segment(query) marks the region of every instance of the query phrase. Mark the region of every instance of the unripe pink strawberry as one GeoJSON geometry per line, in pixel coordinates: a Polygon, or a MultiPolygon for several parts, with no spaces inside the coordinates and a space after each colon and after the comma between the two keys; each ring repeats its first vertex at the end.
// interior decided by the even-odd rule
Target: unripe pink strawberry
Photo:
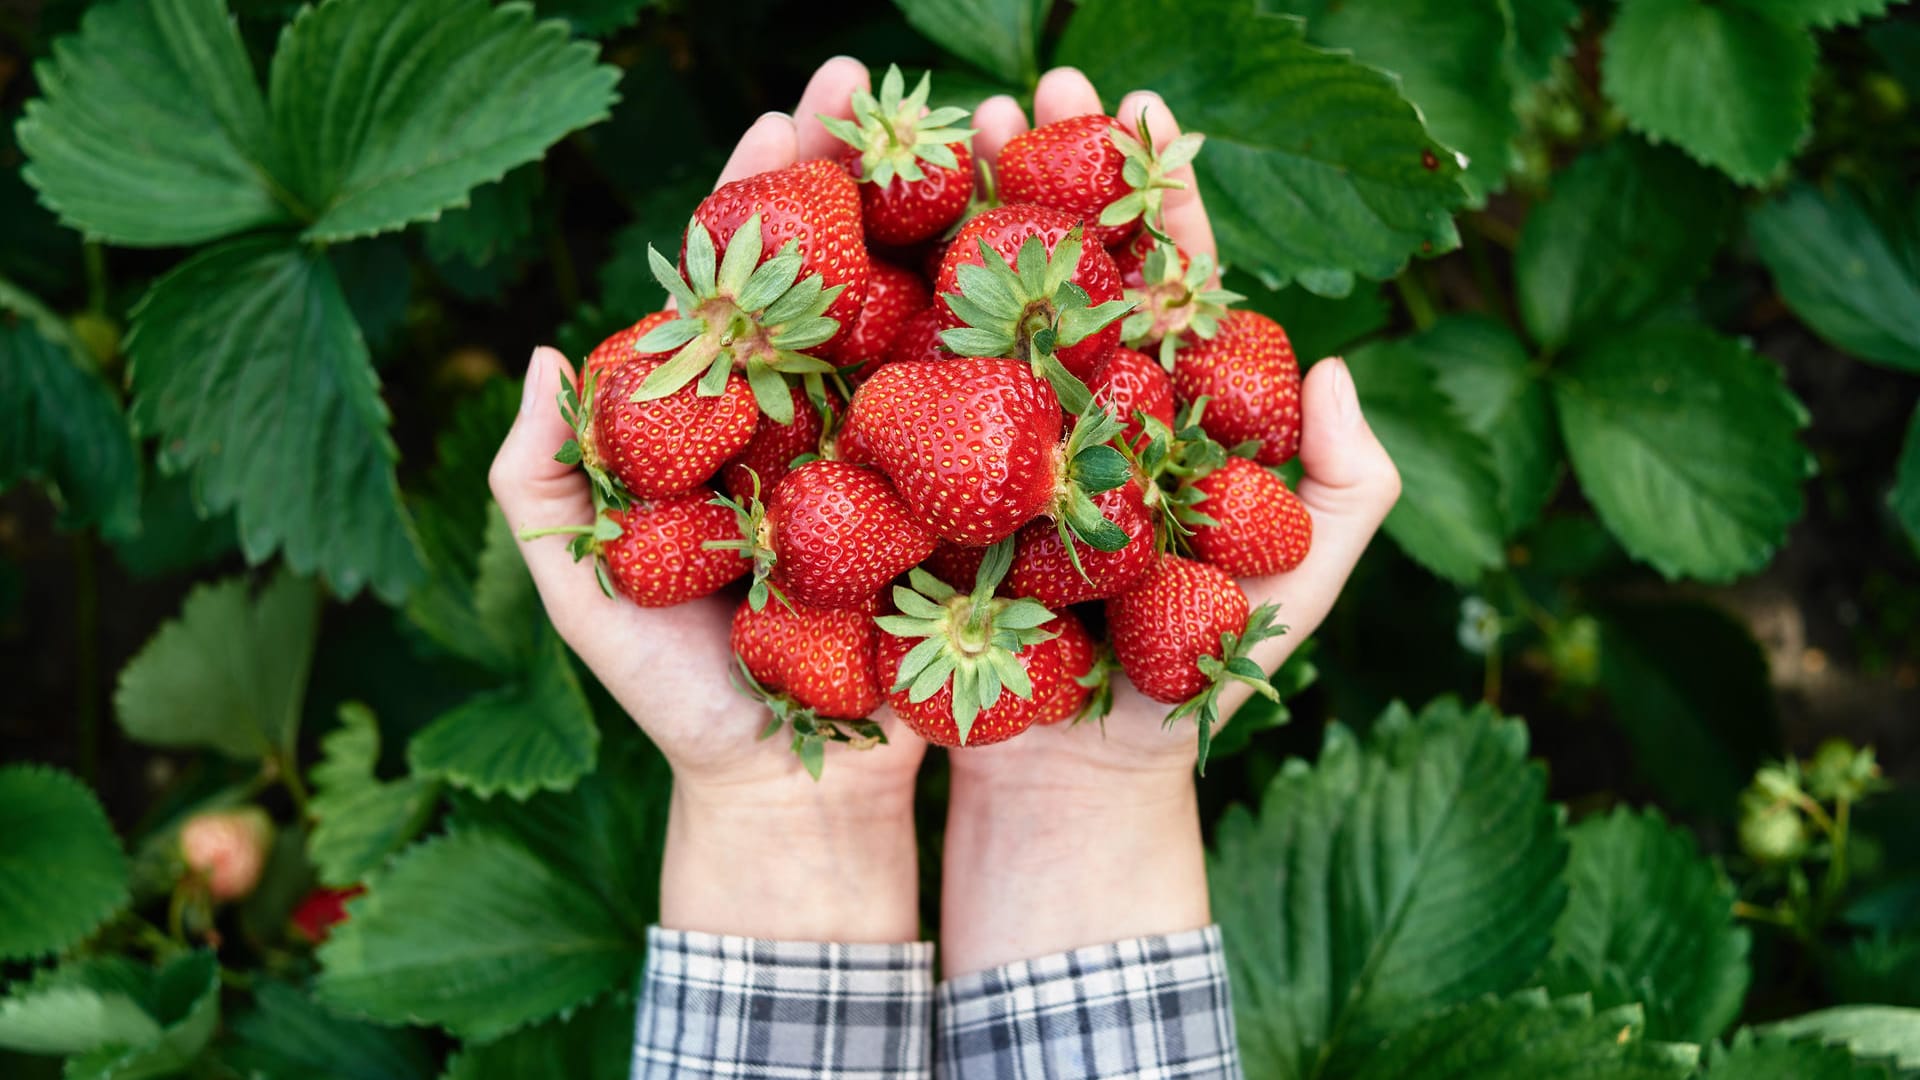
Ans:
{"type": "Polygon", "coordinates": [[[180,832],[180,851],[185,864],[195,876],[205,881],[210,897],[216,902],[238,900],[250,895],[258,885],[274,833],[272,820],[256,806],[239,809],[201,812],[189,819],[180,832]]]}

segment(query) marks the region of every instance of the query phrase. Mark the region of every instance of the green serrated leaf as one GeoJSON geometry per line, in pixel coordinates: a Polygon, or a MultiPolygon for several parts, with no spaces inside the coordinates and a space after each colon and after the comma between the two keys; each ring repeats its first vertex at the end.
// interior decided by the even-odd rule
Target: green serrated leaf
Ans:
{"type": "Polygon", "coordinates": [[[450,1061],[444,1080],[517,1080],[534,1076],[617,1077],[629,1073],[634,1044],[635,1009],[631,1001],[620,995],[612,995],[588,1007],[490,1042],[466,1045],[450,1061]]]}
{"type": "Polygon", "coordinates": [[[310,241],[334,242],[396,229],[466,203],[472,189],[538,157],[565,134],[608,117],[619,72],[596,62],[594,47],[571,40],[564,23],[537,23],[526,5],[493,7],[482,0],[415,0],[399,8],[337,1],[303,9],[283,33],[270,72],[275,174],[291,190],[310,224],[303,236],[310,241]]]}
{"type": "Polygon", "coordinates": [[[1433,374],[1437,385],[1467,429],[1487,444],[1500,489],[1500,506],[1506,539],[1535,523],[1557,487],[1562,470],[1548,395],[1524,346],[1503,324],[1479,314],[1446,316],[1406,342],[1433,374]]]}
{"type": "Polygon", "coordinates": [[[424,248],[430,260],[444,267],[490,267],[511,264],[527,254],[534,234],[534,206],[542,190],[543,178],[540,166],[536,163],[518,167],[496,182],[484,184],[474,189],[466,206],[444,212],[423,229],[424,248]]]}
{"type": "Polygon", "coordinates": [[[593,768],[599,739],[590,706],[572,668],[568,653],[556,635],[548,635],[546,644],[520,681],[476,696],[441,716],[414,737],[408,748],[408,763],[417,776],[441,779],[486,797],[503,791],[520,801],[539,790],[566,790],[593,768]]]}
{"type": "Polygon", "coordinates": [[[1545,770],[1528,763],[1526,729],[1481,707],[1468,711],[1443,698],[1416,718],[1397,704],[1378,721],[1365,748],[1343,726],[1331,726],[1318,763],[1288,762],[1263,796],[1259,818],[1237,806],[1222,819],[1208,870],[1215,916],[1235,948],[1228,955],[1238,1035],[1248,1075],[1283,1080],[1320,1075],[1325,1062],[1373,1050],[1382,1036],[1442,1008],[1523,986],[1545,956],[1566,895],[1560,878],[1567,851],[1545,794],[1545,770]]]}
{"type": "Polygon", "coordinates": [[[118,956],[86,960],[41,974],[0,1002],[0,1046],[70,1056],[63,1075],[78,1080],[179,1076],[198,1059],[220,1025],[219,968],[211,952],[183,952],[159,969],[148,969],[118,956]]]}
{"type": "Polygon", "coordinates": [[[318,999],[334,1008],[390,1023],[433,1023],[465,1038],[491,1039],[634,982],[643,945],[589,885],[496,829],[470,828],[430,840],[405,851],[351,906],[351,915],[319,950],[318,999]]]}
{"type": "Polygon", "coordinates": [[[42,96],[28,103],[17,133],[29,160],[23,174],[65,224],[110,243],[137,246],[191,245],[294,219],[262,165],[272,154],[268,114],[236,23],[221,0],[120,0],[88,10],[79,33],[61,38],[35,73],[42,96]]]}
{"type": "MultiPolygon", "coordinates": [[[[44,484],[58,509],[61,528],[73,529],[96,523],[111,538],[133,538],[141,529],[141,471],[136,447],[116,394],[66,335],[50,339],[30,320],[11,327],[0,318],[0,493],[27,479],[44,484]]],[[[0,311],[19,310],[19,292],[0,280],[0,311]]]]}
{"type": "Polygon", "coordinates": [[[265,979],[255,983],[253,997],[254,1008],[235,1017],[231,1025],[235,1043],[223,1053],[224,1061],[249,1076],[269,1076],[303,1080],[327,1077],[339,1080],[430,1080],[438,1074],[423,1038],[413,1030],[382,1027],[341,1016],[287,983],[265,979]]]}
{"type": "Polygon", "coordinates": [[[1693,326],[1647,327],[1603,339],[1550,372],[1554,400],[1573,469],[1602,520],[1629,552],[1667,575],[1723,582],[1764,565],[1802,511],[1801,483],[1812,472],[1812,460],[1796,436],[1806,422],[1805,410],[1784,384],[1779,366],[1741,344],[1693,326]]]}
{"type": "Polygon", "coordinates": [[[1646,1010],[1646,1034],[1661,1041],[1705,1043],[1715,1039],[1738,1016],[1750,978],[1748,963],[1751,934],[1733,919],[1734,890],[1721,871],[1701,856],[1690,833],[1669,825],[1656,811],[1637,814],[1622,808],[1607,816],[1590,818],[1569,831],[1571,851],[1566,874],[1570,900],[1556,928],[1546,984],[1554,993],[1591,993],[1600,1009],[1638,1002],[1646,1010]]]}
{"type": "Polygon", "coordinates": [[[1749,1029],[1742,1029],[1729,1045],[1708,1046],[1703,1077],[1707,1080],[1885,1080],[1888,1074],[1884,1068],[1857,1061],[1848,1049],[1774,1036],[1759,1038],[1749,1029]]]}
{"type": "Polygon", "coordinates": [[[1711,4],[1690,0],[1624,0],[1602,45],[1602,89],[1635,129],[1658,141],[1670,141],[1701,162],[1718,168],[1743,184],[1760,185],[1789,160],[1810,131],[1811,93],[1816,56],[1815,42],[1808,30],[1738,3],[1711,4]]]}
{"type": "Polygon", "coordinates": [[[0,959],[23,960],[65,950],[90,933],[128,902],[129,865],[103,809],[94,794],[69,774],[38,766],[17,765],[0,768],[0,959]]]}
{"type": "Polygon", "coordinates": [[[1274,287],[1296,278],[1317,294],[1345,296],[1355,273],[1377,279],[1392,277],[1412,254],[1450,250],[1459,242],[1450,214],[1468,198],[1453,153],[1429,135],[1391,77],[1345,54],[1308,45],[1298,21],[1263,12],[1243,0],[1097,0],[1079,5],[1060,43],[1058,62],[1077,66],[1112,94],[1139,85],[1155,87],[1187,128],[1209,135],[1197,170],[1225,262],[1250,270],[1274,287]]]}
{"type": "Polygon", "coordinates": [[[162,437],[161,466],[171,473],[193,468],[203,505],[215,512],[235,507],[242,548],[254,563],[280,551],[298,573],[322,572],[336,592],[347,598],[366,586],[395,603],[424,575],[410,523],[400,505],[393,464],[398,452],[387,432],[388,414],[363,342],[328,262],[275,236],[235,240],[200,253],[158,281],[135,308],[127,349],[132,362],[132,417],[137,430],[162,437]]]}
{"type": "Polygon", "coordinates": [[[894,0],[912,27],[945,49],[1006,84],[1030,88],[1037,82],[1039,74],[1037,55],[1041,33],[1045,28],[1053,0],[894,0]]]}
{"type": "Polygon", "coordinates": [[[1812,1040],[1827,1044],[1844,1046],[1859,1057],[1891,1059],[1900,1069],[1920,1069],[1920,1009],[1870,1005],[1827,1008],[1759,1028],[1760,1035],[1812,1040]]]}
{"type": "Polygon", "coordinates": [[[1733,0],[1738,6],[1771,16],[1785,23],[1829,29],[1845,25],[1853,25],[1865,19],[1885,15],[1889,8],[1903,0],[1733,0]]]}
{"type": "Polygon", "coordinates": [[[1587,153],[1554,178],[1552,196],[1529,215],[1513,259],[1519,310],[1530,334],[1550,351],[1639,323],[1651,309],[1686,294],[1703,276],[1731,221],[1736,202],[1724,178],[1687,160],[1676,151],[1652,147],[1631,138],[1616,140],[1587,153]]]}
{"type": "Polygon", "coordinates": [[[322,740],[322,759],[312,767],[312,797],[307,811],[314,823],[307,851],[323,885],[343,887],[359,883],[422,828],[436,805],[438,785],[410,777],[389,781],[378,780],[375,771],[381,753],[378,724],[373,712],[360,704],[347,704],[340,709],[341,726],[322,740]]]}
{"type": "Polygon", "coordinates": [[[1593,1003],[1580,995],[1551,1001],[1545,991],[1530,988],[1503,999],[1485,998],[1420,1020],[1375,1048],[1357,1055],[1358,1062],[1337,1074],[1360,1080],[1381,1080],[1417,1076],[1425,1080],[1533,1080],[1537,1078],[1582,1076],[1615,1080],[1681,1080],[1692,1075],[1698,1048],[1664,1045],[1648,1040],[1639,1009],[1629,1006],[1595,1012],[1593,1003]]]}
{"type": "Polygon", "coordinates": [[[1531,0],[1507,5],[1512,14],[1513,34],[1511,61],[1514,70],[1516,87],[1523,89],[1529,84],[1544,80],[1551,75],[1554,61],[1572,51],[1572,27],[1580,13],[1579,0],[1531,0]]]}
{"type": "Polygon", "coordinates": [[[1347,358],[1368,423],[1393,457],[1403,479],[1403,495],[1385,521],[1385,530],[1413,559],[1439,575],[1459,583],[1474,582],[1482,572],[1505,563],[1501,479],[1488,443],[1471,429],[1439,387],[1418,337],[1365,345],[1347,358]]]}
{"type": "Polygon", "coordinates": [[[1766,263],[1787,306],[1827,342],[1859,357],[1909,371],[1920,371],[1920,201],[1913,201],[1903,215],[1896,207],[1874,207],[1858,187],[1840,181],[1825,191],[1800,182],[1749,214],[1748,229],[1757,254],[1766,263]]]}
{"type": "Polygon", "coordinates": [[[252,598],[244,576],[197,587],[187,595],[178,617],[164,624],[120,673],[115,694],[116,715],[129,737],[158,746],[211,748],[243,761],[277,755],[290,761],[296,741],[317,627],[319,600],[312,583],[283,572],[252,598]]]}

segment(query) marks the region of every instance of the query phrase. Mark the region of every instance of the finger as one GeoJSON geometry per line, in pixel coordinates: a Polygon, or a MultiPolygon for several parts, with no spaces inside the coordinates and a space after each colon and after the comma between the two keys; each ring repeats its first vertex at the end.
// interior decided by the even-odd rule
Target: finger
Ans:
{"type": "Polygon", "coordinates": [[[990,166],[996,163],[1001,151],[1008,142],[1029,130],[1025,113],[1016,100],[1009,95],[997,95],[982,102],[975,110],[971,123],[975,130],[971,147],[976,159],[990,166]]]}
{"type": "Polygon", "coordinates": [[[840,56],[826,61],[811,78],[794,113],[797,142],[796,160],[802,161],[835,156],[848,145],[829,133],[818,117],[822,114],[843,119],[853,119],[851,96],[856,91],[870,88],[870,75],[865,65],[850,57],[840,56]]]}
{"type": "Polygon", "coordinates": [[[1397,468],[1364,419],[1347,364],[1335,357],[1316,364],[1306,378],[1302,393],[1303,431],[1301,458],[1304,474],[1297,491],[1314,520],[1310,554],[1290,573],[1241,582],[1253,604],[1277,602],[1290,632],[1254,648],[1254,659],[1271,670],[1323,621],[1360,558],[1399,496],[1401,485],[1397,468]]]}
{"type": "Polygon", "coordinates": [[[793,118],[783,113],[769,112],[757,119],[738,142],[716,182],[716,188],[727,183],[760,173],[785,168],[797,160],[796,128],[793,118]]]}
{"type": "Polygon", "coordinates": [[[555,460],[553,455],[574,435],[558,409],[558,396],[574,376],[563,355],[543,346],[530,359],[520,411],[490,467],[489,485],[503,512],[555,626],[568,626],[568,613],[602,597],[590,566],[575,562],[567,550],[570,536],[562,534],[523,540],[517,538],[522,529],[587,524],[594,519],[589,481],[578,469],[555,460]]]}
{"type": "MultiPolygon", "coordinates": [[[[1162,196],[1164,227],[1179,247],[1192,257],[1217,254],[1213,232],[1199,192],[1193,168],[1189,165],[1170,173],[1169,177],[1184,184],[1184,188],[1165,190],[1162,196]]],[[[1156,150],[1162,150],[1181,133],[1176,119],[1157,93],[1141,90],[1132,92],[1122,99],[1116,118],[1138,137],[1138,128],[1143,112],[1156,150]]]]}
{"type": "Polygon", "coordinates": [[[1084,115],[1101,113],[1103,109],[1097,91],[1082,72],[1073,67],[1056,67],[1045,74],[1036,86],[1034,102],[1034,121],[1036,126],[1042,126],[1061,120],[1084,115]]]}

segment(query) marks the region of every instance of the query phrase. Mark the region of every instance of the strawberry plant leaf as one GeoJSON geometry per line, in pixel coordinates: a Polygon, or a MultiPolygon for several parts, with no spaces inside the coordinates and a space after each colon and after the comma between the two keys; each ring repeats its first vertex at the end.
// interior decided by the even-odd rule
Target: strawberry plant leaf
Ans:
{"type": "Polygon", "coordinates": [[[43,483],[56,504],[63,529],[95,524],[114,539],[136,536],[140,528],[140,469],[135,445],[116,393],[96,369],[92,359],[53,314],[5,281],[0,279],[0,312],[11,310],[24,316],[19,324],[11,326],[0,316],[0,493],[26,478],[43,483]]]}
{"type": "Polygon", "coordinates": [[[293,213],[262,164],[271,158],[268,112],[236,24],[221,0],[119,0],[90,9],[76,34],[61,38],[34,73],[43,96],[29,103],[17,132],[29,160],[23,174],[64,223],[96,239],[130,246],[171,246],[197,243],[292,220],[293,213]]]}
{"type": "Polygon", "coordinates": [[[1547,393],[1524,346],[1504,325],[1482,315],[1450,315],[1408,340],[1408,345],[1433,373],[1436,383],[1470,432],[1484,440],[1491,451],[1493,470],[1499,481],[1503,537],[1510,538],[1536,522],[1558,484],[1561,468],[1547,393]]]}
{"type": "Polygon", "coordinates": [[[1601,611],[1599,679],[1612,704],[1612,713],[1633,746],[1635,765],[1677,811],[1727,818],[1734,812],[1736,797],[1757,768],[1780,750],[1780,735],[1765,655],[1743,624],[1714,606],[1695,603],[1618,604],[1601,611]]]}
{"type": "Polygon", "coordinates": [[[1888,9],[1903,0],[1734,0],[1739,6],[1767,14],[1787,23],[1830,29],[1845,25],[1853,25],[1867,18],[1885,15],[1888,9]]]}
{"type": "Polygon", "coordinates": [[[1829,343],[1860,358],[1910,371],[1920,371],[1920,200],[1916,200],[1902,213],[1892,206],[1877,209],[1859,188],[1840,182],[1825,192],[1803,183],[1795,185],[1754,211],[1747,220],[1755,251],[1771,272],[1781,295],[1793,312],[1829,343]]]}
{"type": "Polygon", "coordinates": [[[1889,1074],[1883,1066],[1859,1061],[1845,1048],[1789,1039],[1778,1036],[1756,1037],[1750,1028],[1737,1033],[1730,1044],[1709,1046],[1706,1055],[1706,1067],[1701,1075],[1708,1080],[1884,1080],[1889,1074]]]}
{"type": "Polygon", "coordinates": [[[1814,37],[1804,28],[1742,3],[1707,4],[1689,0],[1624,0],[1602,45],[1602,88],[1634,129],[1657,141],[1672,142],[1702,163],[1716,167],[1743,184],[1760,185],[1789,160],[1810,131],[1811,93],[1816,56],[1814,37]]]}
{"type": "Polygon", "coordinates": [[[307,811],[315,824],[306,849],[322,883],[336,888],[357,884],[424,827],[437,802],[438,785],[411,777],[388,781],[379,780],[375,772],[381,752],[377,719],[366,706],[351,702],[340,709],[341,725],[321,741],[322,759],[311,769],[312,797],[307,811]]]}
{"type": "Polygon", "coordinates": [[[1410,557],[1440,576],[1459,583],[1470,583],[1486,570],[1501,566],[1505,559],[1500,478],[1487,442],[1471,430],[1439,387],[1417,338],[1364,345],[1347,358],[1367,420],[1403,474],[1403,495],[1386,520],[1384,528],[1410,557]]]}
{"type": "Polygon", "coordinates": [[[542,17],[565,19],[575,34],[587,37],[604,37],[634,24],[643,11],[658,4],[660,0],[537,0],[535,7],[542,17]]]}
{"type": "Polygon", "coordinates": [[[184,953],[158,969],[147,969],[116,957],[78,963],[43,974],[0,1003],[0,1045],[72,1056],[62,1074],[75,1080],[175,1076],[189,1071],[218,1029],[220,1016],[219,967],[211,951],[184,953]]]}
{"type": "Polygon", "coordinates": [[[114,541],[114,550],[120,564],[135,579],[148,580],[186,571],[212,563],[236,549],[237,539],[231,514],[204,517],[191,488],[190,478],[182,476],[157,476],[142,485],[139,533],[114,541]]]}
{"type": "Polygon", "coordinates": [[[1552,1000],[1544,990],[1529,989],[1505,998],[1483,998],[1426,1018],[1355,1056],[1358,1060],[1337,1074],[1355,1080],[1388,1080],[1416,1076],[1424,1080],[1534,1080],[1541,1077],[1593,1077],[1608,1080],[1679,1080],[1692,1075],[1698,1048],[1649,1042],[1640,1010],[1630,1005],[1596,1011],[1592,1002],[1581,995],[1552,1000]]]}
{"type": "Polygon", "coordinates": [[[1506,64],[1509,29],[1504,5],[1485,3],[1462,4],[1446,0],[1289,0],[1267,4],[1265,9],[1305,18],[1307,39],[1315,45],[1352,52],[1357,61],[1397,76],[1404,96],[1418,108],[1431,136],[1468,157],[1461,175],[1473,205],[1483,204],[1488,193],[1503,188],[1519,126],[1506,64]]]}
{"type": "Polygon", "coordinates": [[[615,1077],[629,1073],[634,1044],[635,1010],[632,1000],[617,992],[566,1017],[548,1021],[485,1044],[465,1046],[450,1059],[444,1080],[514,1080],[536,1076],[615,1077]]]}
{"type": "Polygon", "coordinates": [[[319,598],[311,582],[283,572],[251,598],[244,576],[197,587],[184,600],[179,615],[161,626],[120,673],[114,701],[120,724],[130,737],[157,746],[210,748],[240,760],[279,757],[283,764],[292,762],[317,629],[319,598]]]}
{"type": "MultiPolygon", "coordinates": [[[[1920,930],[1903,933],[1880,932],[1871,937],[1859,937],[1842,946],[1831,946],[1823,951],[1821,963],[1824,983],[1834,998],[1843,1003],[1874,1003],[1903,1005],[1920,1008],[1920,930]]],[[[1920,896],[1920,886],[1909,887],[1920,896]]]]}
{"type": "Polygon", "coordinates": [[[1802,511],[1801,482],[1813,472],[1813,460],[1796,436],[1808,421],[1805,409],[1784,384],[1779,366],[1737,342],[1695,326],[1650,326],[1604,338],[1550,371],[1554,402],[1573,469],[1603,522],[1630,553],[1668,577],[1726,581],[1764,565],[1802,511]]]}
{"type": "Polygon", "coordinates": [[[1545,800],[1545,771],[1528,761],[1525,726],[1442,698],[1416,717],[1398,704],[1381,716],[1366,746],[1339,724],[1331,726],[1317,764],[1290,761],[1266,790],[1258,819],[1237,805],[1222,819],[1208,867],[1215,915],[1236,948],[1228,957],[1239,1038],[1248,1075],[1279,1079],[1320,1075],[1323,1063],[1376,1048],[1382,1036],[1440,1008],[1519,988],[1544,959],[1567,895],[1560,878],[1567,854],[1554,811],[1545,800]]]}
{"type": "Polygon", "coordinates": [[[231,1025],[235,1044],[223,1052],[221,1060],[248,1076],[305,1077],[332,1077],[347,1080],[430,1080],[438,1074],[420,1034],[410,1030],[378,1026],[339,1015],[289,984],[265,979],[254,985],[254,1008],[235,1017],[231,1025]]]}
{"type": "Polygon", "coordinates": [[[1889,1059],[1901,1070],[1920,1069],[1920,1009],[1878,1005],[1859,1005],[1828,1008],[1760,1027],[1760,1035],[1812,1040],[1829,1045],[1845,1046],[1857,1057],[1889,1059]]]}
{"type": "Polygon", "coordinates": [[[445,212],[422,228],[425,253],[439,267],[498,268],[515,262],[526,254],[534,228],[534,210],[544,182],[538,163],[520,166],[496,182],[484,184],[471,191],[468,205],[445,212]]]}
{"type": "Polygon", "coordinates": [[[172,473],[193,467],[206,508],[214,512],[236,507],[242,548],[252,562],[264,561],[278,549],[298,573],[321,572],[337,594],[350,597],[367,584],[388,601],[398,601],[423,573],[416,541],[398,498],[387,412],[365,346],[329,262],[275,236],[235,240],[190,258],[154,285],[135,309],[128,343],[134,392],[132,415],[136,429],[162,437],[161,468],[172,473]]]}
{"type": "Polygon", "coordinates": [[[1894,487],[1889,496],[1889,502],[1896,516],[1916,545],[1920,545],[1920,409],[1917,409],[1910,422],[1898,464],[1894,487]]]}
{"type": "Polygon", "coordinates": [[[1052,0],[894,0],[908,22],[916,30],[951,53],[1004,83],[1029,90],[1039,81],[1038,46],[1052,6],[1052,0]]]}
{"type": "Polygon", "coordinates": [[[1295,279],[1315,293],[1338,298],[1351,291],[1354,273],[1381,281],[1399,272],[1411,254],[1447,251],[1459,244],[1451,213],[1468,200],[1453,153],[1430,136],[1392,78],[1346,55],[1308,45],[1299,21],[1258,11],[1252,0],[1094,0],[1079,5],[1060,45],[1058,62],[1078,66],[1108,91],[1140,86],[1159,91],[1187,128],[1208,136],[1197,170],[1224,261],[1251,271],[1275,288],[1295,279]]]}
{"type": "Polygon", "coordinates": [[[428,840],[407,850],[369,882],[369,892],[348,904],[349,917],[317,952],[322,968],[316,988],[317,999],[333,1007],[387,1023],[432,1023],[466,1039],[493,1039],[560,1011],[579,1007],[611,989],[631,986],[639,971],[642,944],[584,880],[537,856],[500,831],[475,828],[428,840]]]}
{"type": "Polygon", "coordinates": [[[1587,819],[1569,831],[1568,904],[1556,926],[1546,985],[1555,993],[1590,993],[1600,1009],[1638,1002],[1646,1011],[1645,1033],[1662,1041],[1704,1043],[1716,1038],[1739,1014],[1749,982],[1750,932],[1733,921],[1734,890],[1722,872],[1700,855],[1690,832],[1670,826],[1656,811],[1638,813],[1620,807],[1611,814],[1587,819]]]}
{"type": "Polygon", "coordinates": [[[540,790],[566,790],[593,768],[599,739],[590,708],[564,645],[552,634],[544,631],[545,643],[530,660],[522,678],[499,689],[483,693],[445,713],[413,737],[408,749],[408,763],[416,776],[440,779],[487,797],[503,791],[520,801],[540,790]]]}
{"type": "Polygon", "coordinates": [[[1511,59],[1517,87],[1523,90],[1530,84],[1544,80],[1551,74],[1553,61],[1569,54],[1572,49],[1572,26],[1580,12],[1578,0],[1531,0],[1531,2],[1506,5],[1511,14],[1513,35],[1511,59]]]}
{"type": "Polygon", "coordinates": [[[1628,137],[1586,153],[1555,178],[1552,195],[1530,213],[1513,259],[1519,312],[1531,336],[1548,351],[1638,322],[1653,308],[1686,293],[1701,279],[1729,224],[1735,203],[1726,180],[1669,149],[1660,149],[1628,137]]]}
{"type": "Polygon", "coordinates": [[[466,204],[473,189],[537,158],[566,133],[608,118],[618,70],[595,62],[596,48],[570,39],[564,22],[535,22],[532,9],[522,3],[493,7],[481,0],[417,0],[398,8],[365,0],[337,0],[301,10],[283,34],[269,74],[277,170],[307,212],[306,240],[332,242],[389,231],[466,204]]]}
{"type": "Polygon", "coordinates": [[[0,767],[0,959],[21,960],[63,951],[90,934],[129,901],[129,865],[103,809],[91,791],[67,773],[32,765],[0,767]]]}

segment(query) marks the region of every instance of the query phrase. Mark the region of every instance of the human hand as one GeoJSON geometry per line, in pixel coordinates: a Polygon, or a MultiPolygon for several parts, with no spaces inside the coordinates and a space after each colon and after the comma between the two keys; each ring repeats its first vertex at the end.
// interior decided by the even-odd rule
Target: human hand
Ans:
{"type": "MultiPolygon", "coordinates": [[[[727,592],[669,608],[642,608],[602,593],[590,563],[572,559],[565,536],[546,536],[518,542],[553,626],[666,756],[675,777],[662,898],[662,923],[668,927],[789,940],[894,941],[918,936],[916,855],[912,827],[912,789],[925,745],[886,711],[876,717],[889,739],[884,745],[858,751],[830,745],[822,782],[813,782],[783,738],[756,739],[767,719],[766,707],[737,691],[729,626],[738,600],[727,592]]],[[[557,397],[575,373],[558,351],[541,347],[530,360],[521,409],[491,468],[490,487],[517,536],[522,528],[591,523],[594,514],[589,482],[578,469],[553,460],[572,432],[558,410],[557,397]]],[[[718,184],[831,154],[838,145],[816,115],[851,116],[850,94],[869,83],[865,67],[844,57],[824,64],[812,78],[794,115],[766,113],[741,137],[718,184]]]]}
{"type": "MultiPolygon", "coordinates": [[[[1210,921],[1193,777],[1198,742],[1188,722],[1164,727],[1169,707],[1144,697],[1116,672],[1112,710],[1101,727],[1038,727],[1002,744],[953,752],[943,911],[943,956],[949,976],[1099,942],[1200,927],[1210,921]]],[[[1362,416],[1349,371],[1339,358],[1314,364],[1302,387],[1301,497],[1314,520],[1311,552],[1293,572],[1239,582],[1252,604],[1277,603],[1287,633],[1256,645],[1251,657],[1270,673],[1322,622],[1400,490],[1398,473],[1362,416]]],[[[1215,254],[1211,226],[1190,168],[1172,174],[1188,186],[1164,193],[1164,228],[1189,255],[1215,254]]],[[[1097,93],[1082,73],[1062,67],[1046,74],[1034,95],[1036,124],[1103,111],[1097,93]]],[[[974,116],[976,157],[992,163],[1006,143],[1027,129],[1027,118],[1013,99],[999,96],[983,103],[974,116]]],[[[1144,109],[1154,142],[1162,148],[1180,133],[1175,119],[1155,93],[1137,90],[1123,98],[1114,116],[1133,130],[1144,109]]],[[[1250,690],[1236,683],[1222,694],[1220,715],[1230,717],[1250,690]]]]}

